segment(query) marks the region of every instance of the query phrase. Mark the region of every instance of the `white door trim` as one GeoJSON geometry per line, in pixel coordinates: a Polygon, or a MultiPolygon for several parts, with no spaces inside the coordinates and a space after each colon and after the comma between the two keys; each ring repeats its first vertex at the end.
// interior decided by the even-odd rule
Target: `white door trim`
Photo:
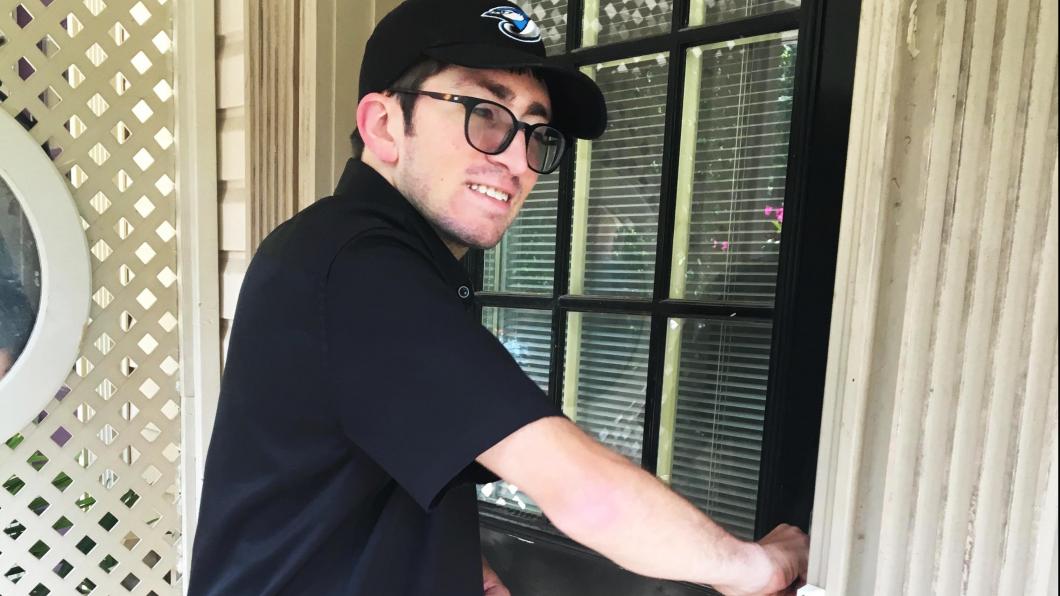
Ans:
{"type": "Polygon", "coordinates": [[[217,162],[215,0],[194,0],[174,3],[174,38],[176,129],[176,156],[179,282],[181,372],[180,385],[182,420],[181,504],[183,548],[180,564],[181,575],[187,578],[194,539],[205,458],[215,413],[220,384],[221,355],[219,273],[217,162]]]}

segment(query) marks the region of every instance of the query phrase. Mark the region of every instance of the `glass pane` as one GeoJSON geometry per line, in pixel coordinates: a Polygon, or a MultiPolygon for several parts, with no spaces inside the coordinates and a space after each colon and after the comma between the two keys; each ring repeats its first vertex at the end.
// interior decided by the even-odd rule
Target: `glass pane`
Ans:
{"type": "Polygon", "coordinates": [[[661,477],[735,535],[747,539],[753,536],[770,354],[771,327],[769,323],[728,322],[674,319],[670,321],[667,343],[667,360],[664,384],[658,472],[661,477]]]}
{"type": "Polygon", "coordinates": [[[672,12],[672,3],[668,0],[587,0],[585,6],[585,25],[583,31],[583,46],[612,43],[666,33],[671,30],[672,12]]]}
{"type": "Polygon", "coordinates": [[[558,192],[558,172],[539,178],[538,183],[528,197],[514,223],[496,247],[484,252],[484,264],[483,289],[487,291],[551,295],[553,290],[558,192]]]}
{"type": "Polygon", "coordinates": [[[773,305],[783,217],[796,45],[794,32],[690,49],[688,58],[691,89],[686,90],[686,100],[691,100],[684,118],[681,180],[692,180],[679,191],[675,234],[671,297],[769,305],[773,305]],[[683,139],[695,139],[694,151],[683,139]]]}
{"type": "Polygon", "coordinates": [[[570,293],[648,298],[652,295],[660,194],[668,60],[664,54],[596,66],[593,73],[607,100],[610,119],[607,132],[600,140],[578,143],[570,289],[570,293]]]}
{"type": "Polygon", "coordinates": [[[638,463],[641,459],[650,329],[650,318],[643,316],[581,313],[569,313],[563,397],[564,412],[591,436],[638,463]]]}
{"type": "Polygon", "coordinates": [[[519,490],[517,486],[502,480],[477,487],[478,500],[484,502],[503,507],[512,511],[536,517],[543,515],[541,510],[528,495],[519,490]]]}
{"type": "MultiPolygon", "coordinates": [[[[549,368],[551,344],[551,311],[540,311],[484,307],[482,313],[483,325],[493,333],[509,351],[522,368],[544,391],[548,391],[549,368]]],[[[479,500],[533,515],[540,515],[541,511],[528,496],[509,483],[500,481],[477,487],[479,500]]]]}
{"type": "Polygon", "coordinates": [[[545,44],[547,53],[553,55],[564,53],[566,41],[567,21],[567,0],[529,0],[522,3],[527,12],[539,27],[545,44]]]}
{"type": "Polygon", "coordinates": [[[23,351],[33,328],[39,311],[41,294],[41,268],[35,239],[20,203],[3,177],[0,177],[0,380],[4,377],[23,351]]]}
{"type": "Polygon", "coordinates": [[[550,311],[545,311],[484,307],[482,311],[483,325],[495,335],[508,350],[526,373],[547,393],[548,389],[549,368],[551,349],[551,336],[552,316],[550,311]]]}
{"type": "Polygon", "coordinates": [[[800,7],[801,0],[693,0],[690,15],[690,26],[709,24],[715,24],[800,7]]]}

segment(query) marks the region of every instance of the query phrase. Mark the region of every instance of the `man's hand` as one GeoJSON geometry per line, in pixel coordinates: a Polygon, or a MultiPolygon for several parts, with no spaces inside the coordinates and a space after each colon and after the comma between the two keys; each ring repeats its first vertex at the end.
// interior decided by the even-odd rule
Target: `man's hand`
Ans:
{"type": "Polygon", "coordinates": [[[496,573],[492,570],[484,556],[482,559],[483,588],[484,596],[511,596],[510,591],[505,587],[496,573]]]}
{"type": "Polygon", "coordinates": [[[753,546],[749,568],[754,570],[738,581],[734,581],[729,585],[718,585],[712,586],[718,591],[727,596],[775,596],[794,594],[796,589],[806,582],[809,540],[808,536],[795,526],[781,524],[753,546]]]}

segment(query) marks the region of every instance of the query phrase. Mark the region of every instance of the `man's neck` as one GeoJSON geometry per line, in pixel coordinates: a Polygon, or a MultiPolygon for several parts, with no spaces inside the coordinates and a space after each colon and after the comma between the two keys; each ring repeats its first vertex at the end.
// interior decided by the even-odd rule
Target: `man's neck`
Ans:
{"type": "MultiPolygon", "coordinates": [[[[439,237],[454,256],[458,260],[462,259],[469,249],[468,247],[446,238],[445,235],[439,233],[439,237]]],[[[436,233],[439,231],[435,228],[436,233]]]]}
{"type": "Polygon", "coordinates": [[[365,151],[362,155],[361,159],[362,163],[374,170],[392,186],[396,188],[393,173],[393,169],[387,167],[377,158],[372,153],[365,151]]]}

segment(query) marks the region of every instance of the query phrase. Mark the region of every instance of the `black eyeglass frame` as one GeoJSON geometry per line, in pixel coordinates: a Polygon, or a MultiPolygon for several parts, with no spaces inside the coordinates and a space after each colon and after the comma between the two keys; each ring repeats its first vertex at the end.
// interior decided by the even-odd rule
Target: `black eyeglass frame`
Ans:
{"type": "Polygon", "coordinates": [[[540,128],[548,128],[558,133],[562,146],[552,167],[545,170],[539,170],[527,161],[528,167],[537,173],[547,175],[557,170],[562,163],[565,155],[572,144],[567,134],[548,123],[531,124],[519,120],[512,111],[502,104],[488,99],[444,93],[420,90],[393,88],[389,92],[423,96],[438,100],[461,104],[465,107],[465,116],[464,129],[465,139],[471,147],[487,155],[499,155],[508,149],[519,131],[524,131],[527,149],[534,131],[540,128]],[[510,116],[514,124],[496,151],[486,151],[476,146],[470,139],[470,119],[474,108],[483,103],[499,107],[510,116]]]}

